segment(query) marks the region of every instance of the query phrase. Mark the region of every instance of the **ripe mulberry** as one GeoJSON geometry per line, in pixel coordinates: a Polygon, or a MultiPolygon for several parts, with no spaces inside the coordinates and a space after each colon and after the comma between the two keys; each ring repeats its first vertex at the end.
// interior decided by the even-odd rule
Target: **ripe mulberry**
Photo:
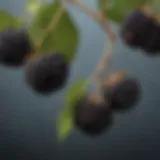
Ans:
{"type": "Polygon", "coordinates": [[[115,82],[117,83],[112,83],[112,84],[110,87],[109,85],[105,87],[104,94],[105,98],[110,101],[111,105],[111,108],[116,111],[125,111],[132,108],[138,101],[140,97],[140,86],[136,79],[132,78],[127,78],[127,77],[124,79],[120,79],[122,80],[115,82]]]}
{"type": "Polygon", "coordinates": [[[66,82],[68,76],[69,70],[69,66],[67,62],[65,60],[62,54],[56,53],[52,54],[46,55],[45,56],[41,56],[37,58],[32,60],[27,64],[25,69],[26,73],[26,81],[31,87],[33,89],[37,92],[41,93],[42,94],[49,94],[49,93],[57,90],[62,88],[66,82]]]}
{"type": "Polygon", "coordinates": [[[32,52],[33,48],[33,47],[26,30],[21,29],[7,28],[9,29],[5,29],[0,32],[0,60],[1,64],[5,65],[6,66],[19,66],[23,65],[25,58],[28,55],[32,52]]]}
{"type": "Polygon", "coordinates": [[[108,128],[109,129],[112,125],[112,116],[111,109],[104,103],[97,101],[95,97],[88,96],[81,98],[78,102],[76,106],[75,122],[77,127],[78,128],[89,135],[97,135],[101,134],[104,130],[108,128]]]}

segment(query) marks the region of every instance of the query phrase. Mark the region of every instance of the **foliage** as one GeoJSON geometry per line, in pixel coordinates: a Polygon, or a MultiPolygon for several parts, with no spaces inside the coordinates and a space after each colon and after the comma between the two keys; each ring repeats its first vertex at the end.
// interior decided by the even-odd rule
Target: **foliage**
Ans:
{"type": "Polygon", "coordinates": [[[37,13],[37,12],[42,4],[41,4],[39,0],[28,0],[25,6],[25,10],[28,14],[28,15],[33,17],[38,14],[37,13]]]}
{"type": "Polygon", "coordinates": [[[2,29],[9,26],[10,27],[17,27],[21,26],[21,21],[16,17],[12,15],[4,10],[0,9],[0,21],[1,19],[0,24],[0,29],[2,29]]]}
{"type": "MultiPolygon", "coordinates": [[[[42,46],[41,47],[41,54],[46,54],[55,51],[62,52],[69,61],[73,59],[76,52],[76,50],[78,42],[78,32],[67,10],[65,10],[65,11],[58,23],[54,29],[54,31],[49,32],[42,46]]],[[[39,45],[43,39],[49,26],[56,17],[57,11],[58,13],[62,6],[62,4],[58,1],[50,3],[46,3],[40,6],[32,22],[29,27],[30,36],[31,36],[35,44],[35,46],[39,45]]]]}
{"type": "MultiPolygon", "coordinates": [[[[77,49],[79,40],[79,34],[78,29],[76,25],[67,8],[65,8],[63,3],[59,0],[53,0],[47,3],[43,3],[38,0],[28,0],[25,9],[25,13],[32,17],[32,20],[30,24],[24,23],[26,22],[24,17],[19,18],[1,9],[0,12],[0,28],[1,30],[5,28],[10,27],[20,28],[25,26],[33,43],[35,50],[34,56],[24,57],[24,59],[30,60],[37,57],[41,55],[54,53],[58,52],[63,54],[67,61],[71,63],[76,54],[77,49]]],[[[86,79],[79,79],[68,87],[66,93],[64,102],[64,106],[57,119],[57,135],[59,140],[64,140],[69,134],[74,126],[74,112],[75,106],[80,97],[85,94],[88,80],[86,79]]],[[[98,0],[98,5],[102,13],[109,19],[115,22],[120,23],[124,21],[124,20],[132,10],[151,0],[98,0]]],[[[95,12],[88,9],[87,13],[94,17],[99,23],[101,20],[99,17],[100,14],[96,14],[95,12]]],[[[152,0],[153,7],[155,12],[159,11],[159,0],[152,0]]],[[[159,43],[159,39],[152,36],[153,40],[151,39],[151,48],[155,40],[158,44],[154,45],[158,48],[159,43]]],[[[125,31],[124,37],[133,40],[134,36],[129,34],[129,37],[125,31]]],[[[107,26],[106,29],[102,19],[102,27],[107,30],[107,26]]],[[[82,10],[87,9],[87,8],[82,5],[79,6],[83,8],[82,10]]],[[[150,29],[154,32],[154,35],[157,35],[154,29],[150,29]]],[[[138,21],[134,22],[137,26],[138,21]]],[[[14,37],[12,36],[13,41],[15,41],[14,37]]],[[[150,38],[143,38],[145,40],[150,38]]],[[[148,42],[147,46],[149,46],[149,40],[148,42]]],[[[13,59],[16,58],[12,55],[13,59]]],[[[73,4],[78,4],[78,2],[73,4]]],[[[140,28],[136,26],[135,28],[140,28]]],[[[8,47],[8,42],[6,46],[8,47]]],[[[146,35],[147,31],[144,35],[146,35]]]]}
{"type": "Polygon", "coordinates": [[[57,127],[58,139],[60,140],[64,140],[66,136],[70,133],[71,130],[74,126],[74,108],[79,98],[85,94],[85,85],[87,81],[83,79],[80,79],[75,82],[68,87],[65,98],[65,105],[62,112],[60,114],[57,121],[57,127]]]}

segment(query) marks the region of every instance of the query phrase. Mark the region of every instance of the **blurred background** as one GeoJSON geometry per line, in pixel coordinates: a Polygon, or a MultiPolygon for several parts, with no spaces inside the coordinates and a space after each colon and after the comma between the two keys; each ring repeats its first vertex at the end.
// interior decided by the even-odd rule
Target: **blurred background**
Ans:
{"type": "MultiPolygon", "coordinates": [[[[60,144],[56,139],[55,121],[59,112],[63,105],[65,88],[49,97],[38,96],[31,91],[24,82],[23,72],[23,68],[19,69],[12,69],[0,66],[0,160],[54,160],[93,160],[91,159],[100,160],[114,160],[121,159],[125,160],[146,159],[152,159],[156,160],[160,159],[160,106],[160,76],[159,72],[160,64],[160,57],[153,57],[145,56],[140,50],[133,50],[122,43],[120,39],[119,39],[116,44],[113,55],[113,69],[127,69],[129,74],[137,78],[140,82],[142,86],[142,97],[140,102],[132,112],[118,115],[115,115],[115,121],[112,129],[108,132],[96,138],[89,137],[78,131],[73,132],[66,140],[64,143],[60,144]]],[[[76,8],[69,5],[70,11],[80,32],[80,42],[76,58],[72,65],[71,75],[68,84],[73,82],[78,77],[88,77],[102,52],[105,38],[105,34],[93,20],[76,8]]],[[[5,9],[15,15],[19,16],[23,12],[23,8],[26,0],[0,0],[0,8],[5,9]]],[[[90,7],[97,8],[96,0],[83,0],[84,3],[90,7]]],[[[119,26],[113,25],[113,29],[118,33],[119,26]]]]}

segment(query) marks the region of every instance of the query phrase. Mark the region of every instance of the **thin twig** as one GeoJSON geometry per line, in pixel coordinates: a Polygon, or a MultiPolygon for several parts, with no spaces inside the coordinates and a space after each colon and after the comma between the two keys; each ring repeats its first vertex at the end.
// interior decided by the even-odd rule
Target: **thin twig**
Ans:
{"type": "Polygon", "coordinates": [[[95,92],[97,96],[98,96],[101,101],[105,100],[103,98],[103,88],[102,88],[104,77],[104,72],[105,72],[110,69],[112,53],[114,41],[111,40],[113,39],[109,39],[108,41],[107,39],[104,45],[104,53],[100,58],[100,60],[99,60],[94,72],[93,79],[95,81],[94,85],[95,83],[95,92]]]}
{"type": "Polygon", "coordinates": [[[96,11],[90,8],[89,8],[83,4],[80,0],[62,0],[68,2],[75,5],[81,9],[88,15],[91,17],[100,24],[101,28],[108,34],[110,38],[114,40],[116,38],[114,34],[109,26],[109,25],[106,20],[106,18],[100,11],[96,11]]]}
{"type": "Polygon", "coordinates": [[[89,78],[88,81],[94,80],[94,90],[97,97],[99,101],[104,101],[102,89],[102,83],[104,76],[103,78],[104,71],[105,73],[107,66],[109,69],[109,67],[111,63],[111,57],[113,46],[115,40],[115,36],[110,27],[105,17],[101,12],[97,11],[94,10],[89,8],[82,3],[78,0],[65,0],[77,6],[99,23],[106,33],[107,35],[107,39],[104,46],[104,55],[101,56],[95,69],[93,73],[89,78]]]}

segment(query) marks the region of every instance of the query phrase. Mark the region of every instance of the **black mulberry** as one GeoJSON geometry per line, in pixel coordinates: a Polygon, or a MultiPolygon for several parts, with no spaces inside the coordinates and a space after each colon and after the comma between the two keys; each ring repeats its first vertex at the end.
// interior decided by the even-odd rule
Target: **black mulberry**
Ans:
{"type": "Polygon", "coordinates": [[[154,25],[154,21],[151,17],[147,16],[142,12],[140,10],[136,9],[137,10],[132,11],[125,21],[124,20],[124,24],[122,26],[121,32],[121,36],[125,43],[131,46],[135,47],[139,47],[144,46],[142,45],[146,43],[146,39],[148,39],[148,38],[150,34],[149,34],[152,29],[154,25]]]}
{"type": "Polygon", "coordinates": [[[33,48],[33,47],[30,40],[26,30],[21,29],[9,28],[7,29],[3,29],[0,33],[0,60],[1,64],[8,66],[19,66],[23,64],[26,56],[30,54],[32,52],[33,48]]]}
{"type": "Polygon", "coordinates": [[[92,136],[101,134],[105,129],[109,129],[112,125],[112,115],[111,110],[108,105],[107,105],[104,103],[98,101],[95,97],[87,96],[82,98],[78,102],[76,106],[75,122],[77,127],[78,128],[85,133],[92,136]]]}
{"type": "Polygon", "coordinates": [[[132,78],[127,78],[127,77],[123,79],[118,80],[120,81],[114,81],[117,83],[112,83],[112,85],[108,85],[105,87],[104,94],[105,98],[110,101],[111,107],[113,110],[118,111],[125,111],[132,108],[134,106],[135,106],[138,101],[140,97],[140,86],[136,79],[132,78]]]}
{"type": "Polygon", "coordinates": [[[154,21],[153,26],[149,28],[151,29],[147,31],[149,32],[145,34],[149,35],[148,36],[148,39],[145,40],[145,42],[142,47],[143,47],[143,48],[148,54],[149,52],[151,56],[152,55],[158,54],[159,51],[160,53],[160,24],[156,21],[154,21]]]}
{"type": "Polygon", "coordinates": [[[62,54],[54,53],[55,54],[44,55],[32,60],[26,65],[26,70],[25,68],[26,74],[26,80],[29,85],[37,92],[41,93],[42,94],[49,94],[49,93],[57,90],[62,88],[65,84],[68,76],[69,70],[69,66],[67,62],[65,60],[62,54]]]}

